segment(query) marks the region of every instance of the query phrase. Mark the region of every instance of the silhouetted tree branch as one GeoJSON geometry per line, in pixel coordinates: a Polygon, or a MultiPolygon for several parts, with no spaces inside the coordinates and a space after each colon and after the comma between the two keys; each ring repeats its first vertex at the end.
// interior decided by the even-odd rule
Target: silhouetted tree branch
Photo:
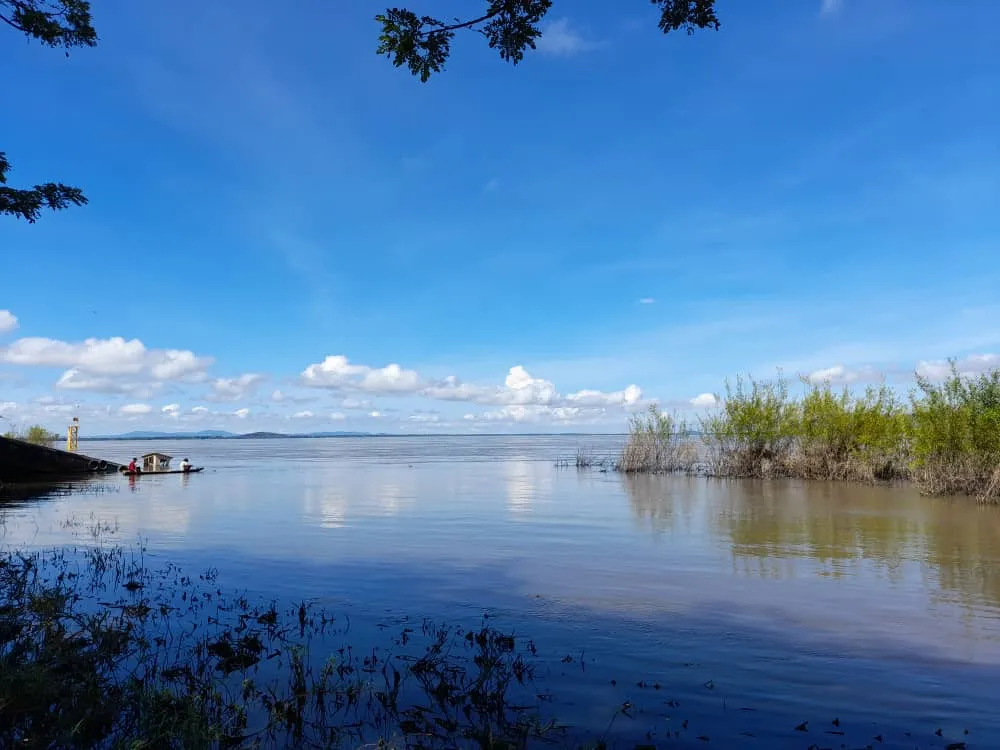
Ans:
{"type": "MultiPolygon", "coordinates": [[[[90,3],[86,0],[0,0],[0,22],[24,34],[29,40],[34,39],[49,47],[63,47],[68,55],[71,47],[94,47],[99,39],[92,25],[90,3]]],[[[80,189],[59,183],[47,183],[36,185],[30,189],[17,189],[6,186],[10,164],[4,152],[0,152],[0,215],[12,215],[34,224],[43,208],[58,210],[69,206],[86,204],[87,200],[80,189]]]]}
{"type": "MultiPolygon", "coordinates": [[[[485,37],[490,48],[497,49],[503,60],[516,64],[522,60],[527,49],[536,49],[536,41],[544,34],[539,25],[551,8],[553,0],[485,0],[486,8],[483,14],[469,20],[454,19],[450,24],[430,16],[420,16],[406,8],[391,8],[374,18],[382,27],[377,52],[389,58],[396,67],[406,66],[425,83],[432,74],[442,71],[451,51],[451,42],[459,30],[471,30],[485,37]]],[[[720,25],[715,10],[715,0],[650,0],[660,11],[658,27],[664,34],[683,29],[690,35],[697,29],[718,29],[720,25]]]]}

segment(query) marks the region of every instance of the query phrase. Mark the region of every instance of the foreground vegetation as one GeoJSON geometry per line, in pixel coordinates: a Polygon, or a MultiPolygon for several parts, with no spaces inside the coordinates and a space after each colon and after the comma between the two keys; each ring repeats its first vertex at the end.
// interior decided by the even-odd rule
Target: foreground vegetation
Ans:
{"type": "MultiPolygon", "coordinates": [[[[0,554],[0,747],[145,749],[298,748],[477,748],[498,750],[542,746],[606,749],[612,729],[645,712],[627,700],[609,715],[606,730],[584,738],[549,715],[556,698],[543,686],[545,661],[533,642],[484,624],[469,630],[450,624],[401,620],[382,646],[349,645],[350,628],[308,602],[285,605],[225,593],[212,569],[193,579],[171,563],[155,570],[147,565],[144,547],[103,546],[101,538],[117,529],[100,523],[89,529],[93,543],[83,547],[0,554]]],[[[665,729],[654,734],[644,720],[639,745],[616,743],[618,747],[648,748],[707,743],[711,738],[685,719],[673,717],[680,704],[661,691],[661,684],[640,680],[632,690],[648,691],[665,729]]],[[[559,668],[586,671],[582,656],[559,658],[559,668]]],[[[781,729],[797,740],[810,724],[797,720],[781,729]]],[[[873,734],[870,720],[849,731],[858,738],[873,734]]],[[[847,738],[837,718],[827,732],[847,738]]],[[[906,733],[907,746],[916,746],[913,733],[906,733]]]]}
{"type": "Polygon", "coordinates": [[[33,425],[26,428],[15,428],[7,431],[3,436],[10,439],[17,439],[39,445],[51,447],[54,443],[60,439],[59,435],[52,433],[40,425],[33,425]]]}
{"type": "MultiPolygon", "coordinates": [[[[863,393],[805,381],[802,395],[793,396],[786,380],[762,381],[737,379],[735,384],[728,383],[716,409],[697,423],[697,430],[652,406],[646,414],[631,419],[628,439],[619,458],[605,465],[624,472],[700,472],[711,476],[757,478],[782,477],[873,482],[911,480],[927,493],[944,495],[961,494],[977,497],[981,502],[1000,503],[1000,369],[973,377],[962,376],[953,365],[951,375],[939,384],[918,376],[916,387],[905,400],[884,384],[867,388],[863,393]]],[[[576,465],[583,466],[601,463],[581,455],[576,465]]]]}
{"type": "Polygon", "coordinates": [[[224,596],[212,571],[193,580],[171,565],[155,572],[145,565],[142,549],[91,548],[79,556],[64,550],[30,554],[10,553],[0,563],[0,747],[152,748],[357,747],[370,742],[383,747],[441,746],[518,747],[559,732],[554,722],[540,719],[540,697],[527,689],[533,678],[532,645],[487,626],[470,631],[431,623],[401,626],[390,648],[358,651],[344,645],[319,655],[320,646],[341,635],[333,618],[305,603],[282,609],[272,603],[253,604],[244,596],[224,596]]]}

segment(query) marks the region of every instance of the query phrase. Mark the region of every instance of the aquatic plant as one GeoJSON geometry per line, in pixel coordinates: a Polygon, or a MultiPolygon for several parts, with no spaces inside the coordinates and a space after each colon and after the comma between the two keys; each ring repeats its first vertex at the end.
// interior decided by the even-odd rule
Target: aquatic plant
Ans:
{"type": "Polygon", "coordinates": [[[338,634],[333,618],[305,602],[283,608],[222,594],[211,570],[194,580],[172,565],[156,572],[145,565],[144,549],[89,547],[79,551],[13,552],[0,559],[0,738],[3,747],[128,747],[132,748],[331,747],[379,743],[432,747],[470,743],[480,747],[516,747],[560,731],[551,719],[542,721],[537,694],[526,687],[534,679],[533,646],[486,625],[473,631],[429,622],[402,626],[392,649],[374,649],[357,655],[348,645],[333,649],[325,658],[316,652],[338,634]]]}
{"type": "Polygon", "coordinates": [[[628,430],[628,438],[615,467],[619,471],[628,473],[637,472],[672,472],[693,470],[697,461],[697,450],[691,439],[690,430],[685,422],[663,412],[653,403],[644,414],[636,414],[631,417],[628,430]]]}
{"type": "Polygon", "coordinates": [[[829,383],[817,384],[805,380],[806,392],[795,409],[796,421],[791,428],[794,437],[790,455],[786,461],[786,471],[793,476],[810,479],[830,479],[875,482],[906,478],[908,474],[909,418],[904,404],[886,384],[867,388],[862,396],[856,396],[846,386],[837,393],[829,383]]]}
{"type": "Polygon", "coordinates": [[[719,476],[738,477],[761,477],[782,476],[790,474],[790,460],[800,418],[800,406],[789,397],[788,384],[780,375],[775,381],[744,380],[737,376],[735,389],[727,379],[725,384],[726,392],[717,411],[701,419],[701,430],[709,455],[709,473],[719,476]]]}
{"type": "Polygon", "coordinates": [[[924,491],[935,494],[965,494],[978,497],[982,502],[1000,503],[1000,370],[995,370],[972,377],[962,376],[952,361],[950,376],[938,384],[918,375],[917,388],[912,397],[912,460],[915,480],[924,491]]]}

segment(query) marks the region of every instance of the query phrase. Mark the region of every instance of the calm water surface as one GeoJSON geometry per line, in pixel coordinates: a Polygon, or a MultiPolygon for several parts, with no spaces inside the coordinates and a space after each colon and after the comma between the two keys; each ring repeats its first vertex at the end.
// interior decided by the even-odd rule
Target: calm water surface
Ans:
{"type": "Polygon", "coordinates": [[[195,569],[218,568],[222,584],[270,597],[307,598],[348,616],[361,639],[389,616],[431,617],[474,626],[487,611],[496,625],[532,637],[549,660],[556,715],[585,730],[603,732],[623,701],[634,703],[633,719],[616,718],[610,739],[666,738],[683,718],[691,722],[685,737],[711,736],[711,747],[864,747],[880,735],[884,747],[943,747],[962,740],[971,748],[1000,746],[996,701],[1000,686],[1000,509],[922,497],[908,489],[780,482],[727,482],[681,477],[631,477],[555,468],[554,459],[573,455],[579,445],[611,453],[622,438],[573,436],[198,441],[82,444],[82,452],[120,461],[154,448],[208,467],[201,475],[114,479],[7,507],[4,544],[42,546],[76,543],[66,519],[117,521],[120,539],[147,538],[150,554],[195,569]],[[560,657],[584,653],[585,671],[563,665],[560,657]],[[838,716],[844,736],[826,734],[838,716]],[[636,685],[641,680],[661,683],[660,691],[636,685]],[[807,734],[793,729],[808,719],[807,734]]]}

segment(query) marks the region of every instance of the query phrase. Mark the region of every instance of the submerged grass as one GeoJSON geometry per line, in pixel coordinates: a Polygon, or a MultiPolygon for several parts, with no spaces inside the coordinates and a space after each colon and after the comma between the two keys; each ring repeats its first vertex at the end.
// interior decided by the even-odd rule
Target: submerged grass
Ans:
{"type": "MultiPolygon", "coordinates": [[[[33,552],[13,551],[0,555],[0,747],[141,750],[263,748],[474,748],[498,750],[545,746],[603,748],[611,746],[611,730],[623,721],[636,721],[645,740],[638,744],[615,742],[616,747],[694,746],[709,741],[704,718],[698,726],[676,716],[680,702],[661,693],[661,682],[641,680],[632,689],[650,693],[652,715],[626,698],[612,714],[605,732],[582,738],[548,713],[555,696],[541,686],[538,671],[543,663],[533,642],[490,626],[488,618],[472,630],[435,622],[401,620],[388,646],[358,649],[334,643],[349,634],[328,614],[307,602],[282,606],[272,601],[252,602],[244,595],[223,593],[214,569],[192,578],[172,564],[150,569],[143,547],[103,546],[103,538],[115,533],[115,527],[93,517],[87,522],[69,521],[65,527],[101,541],[100,545],[33,552]]],[[[561,657],[562,670],[575,662],[584,675],[584,658],[561,657]]],[[[852,734],[871,734],[871,722],[864,722],[852,734]]],[[[806,723],[783,728],[796,735],[806,723]]]]}
{"type": "Polygon", "coordinates": [[[337,630],[333,619],[305,602],[283,609],[272,603],[252,604],[243,596],[227,596],[215,586],[213,571],[192,580],[173,565],[155,572],[145,565],[142,550],[97,547],[77,556],[62,550],[29,554],[10,552],[0,562],[0,747],[155,748],[357,747],[366,744],[393,747],[470,746],[511,749],[560,733],[554,721],[541,719],[540,696],[528,688],[534,676],[533,645],[487,626],[470,631],[431,622],[402,627],[391,648],[356,654],[349,646],[332,649],[325,659],[315,653],[337,630]]]}
{"type": "MultiPolygon", "coordinates": [[[[848,388],[835,389],[830,383],[814,383],[804,379],[802,395],[794,396],[783,376],[770,381],[737,378],[734,384],[728,382],[715,410],[699,420],[698,430],[705,455],[700,459],[696,438],[687,423],[661,412],[655,405],[631,419],[626,444],[613,468],[622,472],[695,472],[717,477],[769,478],[774,477],[871,482],[912,481],[927,494],[974,496],[984,503],[1000,503],[1000,369],[973,377],[959,373],[952,362],[951,374],[939,384],[918,376],[916,388],[904,399],[884,383],[857,393],[848,388]]],[[[578,457],[576,467],[608,466],[612,461],[578,457]]]]}

